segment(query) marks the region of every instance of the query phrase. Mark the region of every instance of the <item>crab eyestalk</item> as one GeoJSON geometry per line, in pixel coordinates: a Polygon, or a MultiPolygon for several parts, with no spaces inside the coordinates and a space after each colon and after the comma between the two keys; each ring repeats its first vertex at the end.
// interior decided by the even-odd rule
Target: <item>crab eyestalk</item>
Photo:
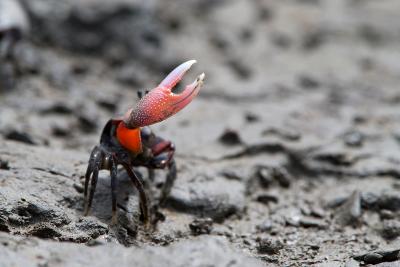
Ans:
{"type": "Polygon", "coordinates": [[[171,91],[182,78],[184,75],[197,60],[190,60],[180,65],[173,70],[157,87],[153,89],[141,99],[135,108],[131,109],[124,115],[123,120],[126,127],[131,129],[150,125],[164,120],[177,113],[191,102],[198,93],[203,83],[205,75],[204,73],[198,76],[192,84],[187,85],[182,93],[176,94],[171,91]]]}

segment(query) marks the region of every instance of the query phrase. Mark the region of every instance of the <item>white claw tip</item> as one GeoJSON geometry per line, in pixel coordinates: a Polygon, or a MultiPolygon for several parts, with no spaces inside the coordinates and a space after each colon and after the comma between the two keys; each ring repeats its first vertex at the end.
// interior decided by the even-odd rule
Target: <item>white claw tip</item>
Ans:
{"type": "Polygon", "coordinates": [[[183,66],[184,66],[185,69],[189,69],[193,64],[197,63],[197,61],[193,59],[194,60],[191,60],[187,61],[180,65],[183,66]]]}
{"type": "Polygon", "coordinates": [[[198,79],[201,81],[203,81],[205,77],[205,73],[203,73],[199,75],[198,79]]]}

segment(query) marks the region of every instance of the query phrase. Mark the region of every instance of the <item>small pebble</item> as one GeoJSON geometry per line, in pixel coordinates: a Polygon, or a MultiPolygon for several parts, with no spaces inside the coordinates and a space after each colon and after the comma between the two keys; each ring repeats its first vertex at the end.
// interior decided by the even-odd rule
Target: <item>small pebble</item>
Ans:
{"type": "Polygon", "coordinates": [[[353,132],[346,133],[344,136],[344,141],[347,146],[352,147],[361,147],[363,143],[364,138],[362,134],[360,132],[356,131],[351,131],[353,132]]]}
{"type": "Polygon", "coordinates": [[[268,238],[259,238],[256,240],[258,244],[257,249],[259,253],[273,254],[277,254],[284,246],[282,242],[280,240],[268,238]]]}
{"type": "Polygon", "coordinates": [[[319,219],[312,218],[306,217],[304,217],[299,220],[300,226],[307,228],[316,228],[323,229],[327,228],[327,226],[325,222],[319,219]]]}
{"type": "Polygon", "coordinates": [[[266,205],[272,202],[273,203],[278,203],[279,200],[277,195],[265,193],[261,193],[263,194],[259,194],[256,198],[257,201],[261,203],[266,204],[266,205]]]}
{"type": "Polygon", "coordinates": [[[319,81],[318,81],[314,78],[310,76],[305,75],[301,75],[298,79],[298,84],[301,88],[306,89],[315,89],[319,87],[320,85],[319,81]]]}
{"type": "Polygon", "coordinates": [[[196,219],[189,224],[189,227],[191,231],[194,235],[209,234],[212,230],[213,220],[210,218],[203,218],[199,219],[196,219]]]}
{"type": "Polygon", "coordinates": [[[400,222],[396,220],[384,220],[383,223],[381,231],[381,234],[384,238],[389,239],[394,239],[400,236],[400,222]]]}
{"type": "Polygon", "coordinates": [[[227,145],[239,145],[243,143],[240,137],[238,132],[234,130],[230,129],[226,129],[223,134],[219,137],[219,140],[222,144],[227,145]]]}
{"type": "Polygon", "coordinates": [[[360,223],[361,218],[362,214],[361,205],[361,197],[360,192],[356,190],[352,194],[346,201],[339,209],[336,215],[336,222],[341,225],[344,226],[350,225],[354,226],[358,226],[360,223]]]}
{"type": "Polygon", "coordinates": [[[266,220],[261,223],[262,224],[257,225],[257,229],[262,232],[268,232],[272,230],[273,226],[273,224],[271,220],[266,220]]]}

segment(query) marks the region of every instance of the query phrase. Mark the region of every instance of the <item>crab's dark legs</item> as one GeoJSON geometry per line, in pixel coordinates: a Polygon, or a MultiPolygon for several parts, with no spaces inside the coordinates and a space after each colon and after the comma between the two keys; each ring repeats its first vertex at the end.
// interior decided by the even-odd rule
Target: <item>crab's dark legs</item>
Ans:
{"type": "Polygon", "coordinates": [[[85,176],[84,193],[84,198],[85,204],[84,206],[86,207],[87,198],[88,190],[89,183],[91,175],[93,172],[93,165],[90,159],[90,162],[89,162],[85,176]]]}
{"type": "Polygon", "coordinates": [[[173,159],[169,161],[168,166],[168,172],[166,178],[166,180],[161,192],[160,203],[161,206],[164,206],[167,198],[170,193],[172,187],[177,176],[177,171],[175,162],[173,159]]]}
{"type": "Polygon", "coordinates": [[[114,158],[112,158],[111,161],[110,173],[111,179],[111,186],[112,206],[112,224],[116,224],[117,222],[117,178],[117,166],[116,162],[114,158]]]}
{"type": "Polygon", "coordinates": [[[132,182],[137,189],[139,193],[140,201],[140,205],[141,213],[143,220],[144,223],[147,224],[149,223],[149,214],[146,191],[145,192],[143,183],[139,177],[133,172],[132,168],[129,164],[123,163],[122,164],[131,179],[132,182]]]}
{"type": "Polygon", "coordinates": [[[165,204],[166,199],[169,194],[177,175],[176,165],[173,156],[175,152],[175,147],[172,142],[163,140],[159,140],[157,144],[152,148],[153,155],[155,156],[151,161],[149,170],[152,168],[158,168],[163,169],[167,167],[168,171],[164,185],[162,189],[160,199],[159,201],[161,206],[165,204]]]}
{"type": "Polygon", "coordinates": [[[86,203],[85,210],[84,214],[85,216],[89,214],[91,208],[94,195],[94,194],[96,187],[98,179],[98,175],[99,171],[98,166],[95,166],[94,170],[93,171],[91,182],[90,192],[89,193],[89,197],[86,203]]]}
{"type": "Polygon", "coordinates": [[[84,190],[85,204],[85,209],[84,213],[85,217],[89,213],[92,203],[93,198],[97,183],[98,177],[99,169],[101,166],[102,157],[102,153],[98,147],[95,147],[92,152],[90,158],[88,168],[85,177],[85,186],[84,190]],[[90,176],[92,176],[91,182],[91,186],[89,194],[89,198],[87,198],[89,181],[90,181],[90,176]]]}
{"type": "Polygon", "coordinates": [[[90,180],[91,175],[93,172],[94,168],[95,154],[97,153],[98,149],[97,145],[96,147],[94,147],[91,153],[88,164],[87,170],[85,176],[84,193],[84,197],[85,205],[86,207],[87,196],[88,192],[88,188],[90,180]]]}

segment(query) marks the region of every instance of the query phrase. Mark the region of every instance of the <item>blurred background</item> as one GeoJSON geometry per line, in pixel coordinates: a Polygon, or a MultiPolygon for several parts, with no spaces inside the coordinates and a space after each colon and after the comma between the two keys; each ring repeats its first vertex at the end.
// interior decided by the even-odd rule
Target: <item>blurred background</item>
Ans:
{"type": "MultiPolygon", "coordinates": [[[[178,191],[172,191],[171,203],[178,203],[174,208],[208,216],[221,222],[233,214],[237,215],[222,227],[244,236],[234,236],[230,241],[258,254],[256,237],[273,232],[286,238],[284,249],[291,253],[292,245],[301,243],[294,253],[305,261],[314,257],[321,259],[335,251],[338,259],[349,257],[349,252],[375,248],[393,241],[400,233],[400,225],[395,223],[400,208],[398,196],[400,171],[400,89],[400,2],[395,0],[176,0],[172,1],[152,0],[145,1],[133,0],[0,0],[0,141],[13,140],[37,147],[62,149],[77,156],[76,181],[82,175],[90,149],[97,144],[102,128],[109,118],[121,114],[138,102],[137,91],[153,89],[175,66],[191,58],[198,61],[186,75],[183,84],[191,82],[202,72],[206,73],[205,83],[198,97],[179,114],[152,127],[157,134],[176,143],[179,169],[178,191]],[[230,205],[221,213],[207,213],[210,202],[196,206],[199,200],[215,199],[230,205]],[[366,215],[338,212],[335,208],[346,200],[360,210],[362,205],[366,215]],[[320,245],[319,252],[311,252],[300,246],[312,241],[320,245]],[[333,244],[324,243],[320,238],[334,238],[333,244]],[[193,191],[196,201],[183,193],[193,191]],[[356,227],[341,229],[356,222],[356,227]],[[297,232],[290,227],[303,227],[297,232]],[[355,246],[353,236],[359,237],[355,246]],[[226,198],[219,197],[229,191],[226,198]]],[[[170,212],[171,220],[159,234],[180,238],[175,227],[181,229],[188,219],[170,212]]],[[[288,259],[277,256],[282,264],[288,259]]],[[[80,200],[76,192],[71,196],[80,200]]]]}
{"type": "Polygon", "coordinates": [[[245,142],[266,137],[262,132],[269,127],[303,132],[304,138],[319,137],[325,140],[343,130],[355,115],[372,111],[369,101],[378,100],[386,91],[388,99],[398,92],[396,86],[399,77],[398,48],[400,35],[398,17],[399,4],[395,1],[320,0],[254,1],[191,0],[187,1],[135,1],[131,0],[105,1],[97,0],[73,1],[60,1],[42,0],[21,2],[24,13],[7,11],[10,0],[3,0],[1,17],[4,25],[8,24],[20,31],[22,36],[13,48],[12,54],[1,66],[1,131],[7,135],[7,130],[27,134],[33,143],[88,150],[108,118],[125,111],[137,102],[136,91],[155,87],[168,72],[183,61],[194,58],[199,61],[184,83],[191,82],[198,73],[205,72],[207,76],[205,86],[198,99],[185,112],[158,126],[163,134],[185,144],[184,149],[192,150],[206,148],[204,153],[212,153],[207,146],[215,141],[225,128],[241,131],[245,142]],[[341,123],[341,129],[332,125],[333,121],[341,123]]]}

